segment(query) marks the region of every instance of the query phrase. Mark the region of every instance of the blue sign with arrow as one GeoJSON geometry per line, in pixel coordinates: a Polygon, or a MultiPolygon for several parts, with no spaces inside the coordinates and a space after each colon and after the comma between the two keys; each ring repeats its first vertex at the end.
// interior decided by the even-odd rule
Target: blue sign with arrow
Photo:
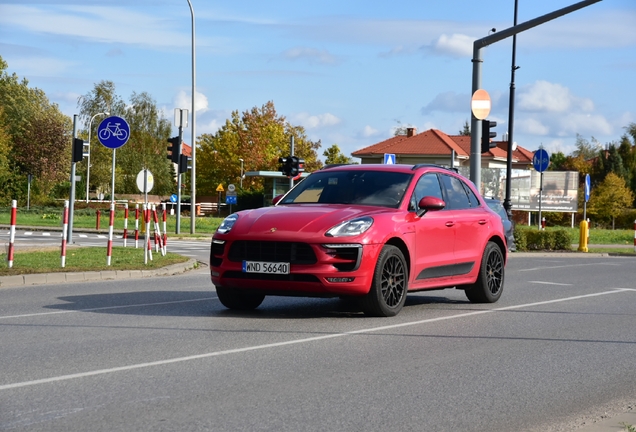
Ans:
{"type": "Polygon", "coordinates": [[[130,128],[127,122],[123,118],[116,116],[110,116],[110,117],[103,119],[98,128],[98,138],[101,144],[110,149],[116,149],[126,144],[130,136],[130,128]]]}
{"type": "Polygon", "coordinates": [[[170,201],[173,203],[176,203],[178,198],[176,194],[172,194],[170,197],[170,201]]]}
{"type": "Polygon", "coordinates": [[[550,162],[550,157],[547,151],[541,148],[534,152],[533,161],[533,165],[536,171],[541,172],[545,171],[548,167],[550,162]]]}
{"type": "Polygon", "coordinates": [[[584,197],[586,202],[588,202],[590,198],[591,188],[590,174],[586,174],[585,179],[584,197]]]}

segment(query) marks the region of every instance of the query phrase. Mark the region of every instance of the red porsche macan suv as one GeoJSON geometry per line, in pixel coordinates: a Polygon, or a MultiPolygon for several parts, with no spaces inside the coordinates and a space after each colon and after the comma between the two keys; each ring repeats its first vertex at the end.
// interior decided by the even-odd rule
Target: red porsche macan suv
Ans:
{"type": "Polygon", "coordinates": [[[324,168],[311,174],[276,202],[274,206],[236,212],[226,217],[212,238],[210,261],[211,277],[221,304],[232,309],[247,310],[257,308],[267,295],[350,298],[358,300],[365,314],[373,316],[394,316],[403,308],[408,291],[447,288],[463,289],[471,302],[496,302],[502,294],[507,253],[506,239],[501,218],[488,207],[471,182],[453,170],[434,165],[343,165],[324,168]]]}

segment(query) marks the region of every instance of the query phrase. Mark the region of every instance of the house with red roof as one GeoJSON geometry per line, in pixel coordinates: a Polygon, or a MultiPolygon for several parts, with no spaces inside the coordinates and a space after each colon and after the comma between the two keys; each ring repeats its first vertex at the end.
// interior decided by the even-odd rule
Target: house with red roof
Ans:
{"type": "MultiPolygon", "coordinates": [[[[361,164],[383,163],[385,154],[395,154],[395,163],[402,164],[408,164],[429,163],[447,166],[451,166],[451,160],[454,154],[454,161],[452,165],[456,167],[465,166],[470,166],[470,136],[456,135],[448,135],[438,129],[430,129],[418,134],[416,128],[407,128],[407,135],[398,135],[378,143],[356,151],[352,153],[353,157],[361,158],[361,164]]],[[[496,142],[497,146],[492,148],[488,152],[481,155],[481,168],[506,168],[509,143],[505,141],[496,142]]],[[[532,166],[533,153],[518,145],[512,149],[512,169],[527,169],[532,166]]]]}

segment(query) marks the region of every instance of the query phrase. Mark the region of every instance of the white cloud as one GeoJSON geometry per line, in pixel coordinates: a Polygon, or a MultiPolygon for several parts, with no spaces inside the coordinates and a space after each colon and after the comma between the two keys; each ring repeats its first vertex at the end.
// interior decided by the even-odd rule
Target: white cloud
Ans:
{"type": "Polygon", "coordinates": [[[550,134],[550,129],[540,121],[534,118],[526,118],[528,117],[515,120],[515,129],[527,134],[531,135],[544,136],[550,134]]]}
{"type": "Polygon", "coordinates": [[[366,124],[361,134],[363,137],[368,138],[375,136],[377,136],[379,133],[380,132],[376,129],[366,124]]]}
{"type": "Polygon", "coordinates": [[[587,98],[580,98],[573,95],[568,88],[561,85],[544,81],[536,81],[536,82],[521,89],[518,95],[518,100],[517,107],[522,110],[533,112],[545,112],[562,113],[574,110],[576,111],[591,112],[594,108],[593,102],[587,98]]]}
{"type": "Polygon", "coordinates": [[[291,116],[294,123],[299,123],[308,130],[321,128],[330,127],[337,125],[341,123],[341,119],[332,114],[328,113],[315,115],[311,115],[308,113],[302,112],[304,113],[298,113],[291,116]]]}
{"type": "Polygon", "coordinates": [[[422,114],[428,114],[434,111],[453,112],[464,112],[470,110],[470,96],[466,94],[458,94],[452,91],[439,93],[431,102],[421,109],[422,114]]]}
{"type": "MultiPolygon", "coordinates": [[[[177,93],[173,101],[175,108],[188,109],[190,112],[191,110],[192,103],[190,94],[185,92],[186,91],[182,90],[177,93]]],[[[207,111],[209,106],[207,97],[204,94],[197,91],[196,93],[195,106],[197,113],[202,113],[207,111]]]]}
{"type": "Polygon", "coordinates": [[[76,66],[76,63],[61,60],[52,58],[38,57],[17,57],[10,60],[11,69],[21,71],[21,75],[28,76],[47,76],[61,74],[76,66]]]}
{"type": "Polygon", "coordinates": [[[469,57],[472,55],[474,38],[461,34],[453,34],[449,36],[443,33],[437,40],[433,42],[432,46],[435,52],[456,57],[469,57]]]}
{"type": "Polygon", "coordinates": [[[0,23],[5,29],[9,26],[17,26],[36,33],[52,34],[77,37],[105,43],[135,44],[149,46],[182,47],[191,45],[191,40],[188,34],[175,31],[169,28],[165,19],[151,16],[147,14],[137,13],[128,8],[93,6],[58,6],[55,11],[45,7],[34,7],[11,4],[3,6],[3,12],[0,18],[0,23]]]}
{"type": "Polygon", "coordinates": [[[311,64],[319,64],[332,65],[340,63],[340,60],[335,56],[331,54],[326,50],[319,50],[314,48],[302,47],[294,47],[283,52],[282,56],[286,59],[294,61],[297,60],[304,60],[311,64]]]}

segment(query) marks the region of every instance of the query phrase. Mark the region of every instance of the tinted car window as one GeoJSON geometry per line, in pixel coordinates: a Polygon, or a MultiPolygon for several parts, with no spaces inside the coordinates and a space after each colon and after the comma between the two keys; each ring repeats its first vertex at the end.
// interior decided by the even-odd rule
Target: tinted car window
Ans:
{"type": "Polygon", "coordinates": [[[422,197],[429,196],[433,196],[438,198],[443,199],[441,188],[437,174],[433,173],[429,173],[422,176],[418,181],[415,188],[410,204],[410,210],[417,210],[417,204],[422,197]]]}
{"type": "Polygon", "coordinates": [[[397,207],[401,201],[412,175],[398,172],[374,171],[328,171],[314,173],[295,188],[280,202],[281,204],[304,203],[347,204],[356,204],[393,207],[397,207]]]}
{"type": "Polygon", "coordinates": [[[445,175],[441,175],[443,183],[445,187],[447,195],[447,206],[451,209],[457,210],[470,208],[471,204],[467,193],[462,181],[454,176],[445,175]]]}

